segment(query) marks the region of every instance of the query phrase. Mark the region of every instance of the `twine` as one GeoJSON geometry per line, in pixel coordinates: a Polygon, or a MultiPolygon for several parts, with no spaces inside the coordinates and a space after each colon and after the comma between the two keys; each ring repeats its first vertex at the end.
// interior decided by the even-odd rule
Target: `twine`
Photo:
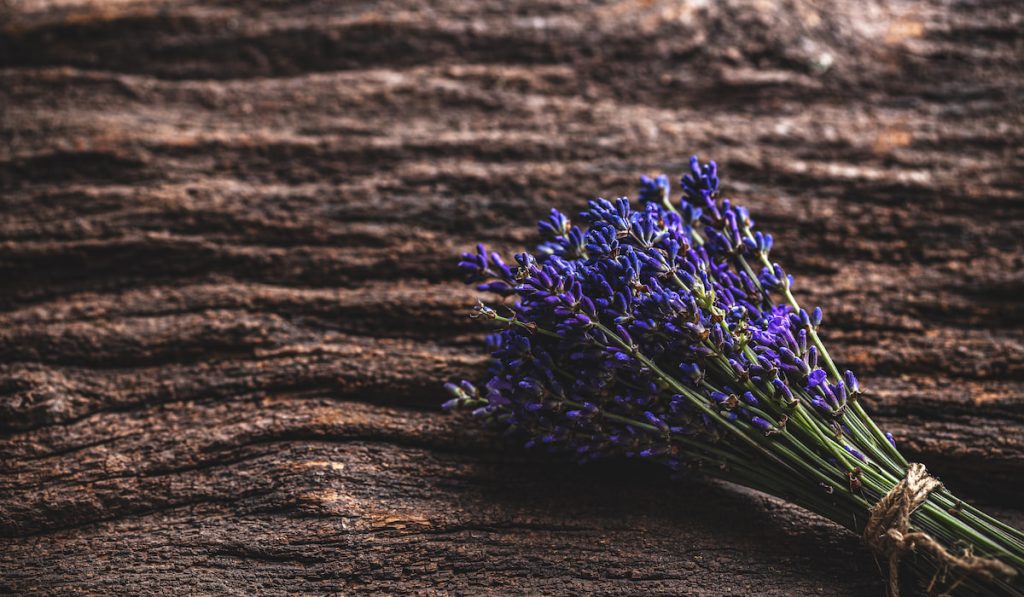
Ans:
{"type": "Polygon", "coordinates": [[[889,594],[893,597],[899,597],[899,563],[905,552],[921,550],[928,552],[940,563],[940,568],[956,569],[990,579],[997,574],[1011,576],[1016,573],[1014,569],[999,560],[977,556],[966,549],[961,556],[952,553],[926,532],[908,530],[910,515],[925,501],[931,492],[942,487],[942,483],[928,473],[924,465],[911,462],[905,477],[872,507],[863,535],[866,542],[880,556],[887,558],[889,565],[889,594]]]}

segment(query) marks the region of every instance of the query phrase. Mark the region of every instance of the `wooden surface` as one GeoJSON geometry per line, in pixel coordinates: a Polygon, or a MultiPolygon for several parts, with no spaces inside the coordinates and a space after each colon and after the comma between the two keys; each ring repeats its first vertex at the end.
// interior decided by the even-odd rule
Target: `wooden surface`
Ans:
{"type": "Polygon", "coordinates": [[[533,243],[532,223],[552,204],[573,210],[588,196],[633,193],[637,174],[664,170],[676,177],[691,152],[719,160],[727,194],[741,199],[777,241],[777,256],[796,276],[800,299],[825,309],[824,335],[837,360],[861,373],[872,409],[910,455],[940,473],[948,485],[1020,526],[1024,521],[1024,230],[1022,85],[1023,11],[1016,0],[893,2],[604,2],[286,2],[6,0],[0,12],[0,591],[20,594],[413,592],[878,595],[880,571],[855,536],[800,510],[746,491],[666,476],[660,469],[613,461],[580,468],[518,447],[466,419],[439,413],[440,381],[482,373],[481,328],[465,316],[475,297],[457,281],[453,257],[480,238],[510,251],[533,243]]]}

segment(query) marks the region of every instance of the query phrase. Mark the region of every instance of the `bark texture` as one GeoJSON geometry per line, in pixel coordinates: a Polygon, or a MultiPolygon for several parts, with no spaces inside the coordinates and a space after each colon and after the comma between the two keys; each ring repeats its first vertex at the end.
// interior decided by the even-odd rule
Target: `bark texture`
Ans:
{"type": "Polygon", "coordinates": [[[679,173],[691,152],[718,159],[728,195],[742,199],[777,240],[777,257],[796,276],[798,296],[826,311],[825,338],[838,362],[861,373],[873,411],[907,451],[960,491],[1019,526],[1024,517],[1024,197],[1022,191],[1024,11],[1017,0],[842,2],[832,0],[444,2],[6,0],[0,8],[0,591],[20,594],[417,592],[875,595],[883,586],[877,565],[855,537],[799,509],[738,489],[669,478],[658,468],[611,462],[582,467],[551,460],[438,410],[440,381],[482,373],[482,330],[465,316],[475,296],[458,282],[452,258],[480,238],[510,251],[533,242],[532,224],[551,204],[574,211],[587,196],[633,193],[639,172],[679,173]]]}

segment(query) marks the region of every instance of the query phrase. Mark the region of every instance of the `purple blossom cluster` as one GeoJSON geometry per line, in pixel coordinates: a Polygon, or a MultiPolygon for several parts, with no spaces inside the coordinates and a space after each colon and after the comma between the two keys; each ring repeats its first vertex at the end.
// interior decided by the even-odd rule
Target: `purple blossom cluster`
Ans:
{"type": "MultiPolygon", "coordinates": [[[[626,198],[593,200],[578,217],[586,226],[578,226],[556,209],[538,227],[542,241],[534,254],[520,252],[510,264],[481,245],[459,262],[469,284],[506,298],[500,307],[478,306],[476,316],[502,322],[504,329],[488,338],[494,357],[483,393],[468,382],[447,385],[454,396],[445,406],[474,406],[476,414],[528,435],[528,443],[575,452],[582,461],[611,454],[654,458],[676,468],[707,455],[699,447],[734,440],[729,428],[771,436],[783,432],[795,405],[803,403],[840,432],[839,418],[859,384],[852,373],[827,373],[815,331],[823,318],[819,307],[809,313],[773,299],[788,294],[793,282],[779,264],[768,261],[773,238],[756,230],[747,210],[720,197],[716,163],[701,164],[695,156],[681,181],[682,199],[673,205],[668,177],[642,178],[638,205],[626,198]]],[[[865,459],[855,447],[845,446],[849,455],[865,459]]]]}
{"type": "MultiPolygon", "coordinates": [[[[641,457],[676,468],[700,468],[704,473],[783,497],[863,534],[877,552],[895,562],[902,552],[887,543],[893,537],[927,537],[931,550],[910,562],[921,577],[935,579],[953,564],[975,577],[951,580],[948,591],[966,594],[1024,594],[1024,590],[1002,577],[1024,567],[1024,534],[962,502],[936,482],[902,513],[896,535],[877,519],[880,506],[907,494],[911,477],[921,479],[922,465],[911,466],[862,408],[858,381],[851,371],[839,372],[818,335],[822,309],[803,310],[792,294],[793,278],[769,258],[773,237],[756,230],[747,210],[720,196],[716,163],[702,164],[694,157],[681,181],[681,198],[674,202],[668,177],[642,178],[637,204],[627,198],[591,200],[575,223],[556,209],[538,225],[541,241],[534,253],[519,253],[511,263],[480,245],[459,262],[469,284],[498,297],[493,305],[478,304],[474,315],[500,327],[487,338],[493,352],[488,379],[481,390],[468,381],[446,385],[453,397],[444,406],[472,408],[475,415],[527,438],[527,444],[574,454],[581,462],[608,456],[641,457]],[[987,557],[970,561],[948,555],[964,547],[987,557]]],[[[898,577],[890,563],[891,584],[898,577]]]]}

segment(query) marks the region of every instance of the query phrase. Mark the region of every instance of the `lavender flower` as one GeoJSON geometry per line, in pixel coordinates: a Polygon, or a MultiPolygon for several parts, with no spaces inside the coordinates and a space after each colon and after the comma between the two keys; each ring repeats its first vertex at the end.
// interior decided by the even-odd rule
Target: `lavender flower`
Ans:
{"type": "MultiPolygon", "coordinates": [[[[860,385],[852,372],[839,372],[818,336],[823,311],[802,309],[792,294],[793,278],[769,258],[774,239],[756,229],[748,211],[720,195],[717,165],[692,159],[682,182],[682,199],[673,204],[668,177],[642,178],[639,201],[594,199],[579,216],[580,227],[556,209],[538,225],[542,241],[535,254],[518,253],[512,266],[481,245],[458,263],[469,283],[504,300],[497,307],[478,306],[475,316],[498,323],[501,329],[489,339],[494,349],[488,380],[479,392],[470,382],[447,386],[454,397],[445,406],[470,407],[475,415],[525,436],[527,445],[569,454],[581,462],[608,456],[643,458],[660,462],[675,470],[693,470],[779,495],[859,531],[869,511],[905,477],[908,465],[891,435],[882,433],[859,404],[860,385]]],[[[972,510],[977,525],[964,531],[941,515],[957,501],[945,490],[934,492],[911,519],[911,525],[949,544],[967,535],[976,554],[997,555],[1016,568],[1024,565],[1024,536],[972,510]]],[[[944,566],[940,556],[916,558],[912,565],[924,574],[944,566]]],[[[956,586],[973,590],[984,585],[972,575],[956,586]]],[[[1005,580],[990,577],[992,587],[1011,587],[1005,580]]]]}

